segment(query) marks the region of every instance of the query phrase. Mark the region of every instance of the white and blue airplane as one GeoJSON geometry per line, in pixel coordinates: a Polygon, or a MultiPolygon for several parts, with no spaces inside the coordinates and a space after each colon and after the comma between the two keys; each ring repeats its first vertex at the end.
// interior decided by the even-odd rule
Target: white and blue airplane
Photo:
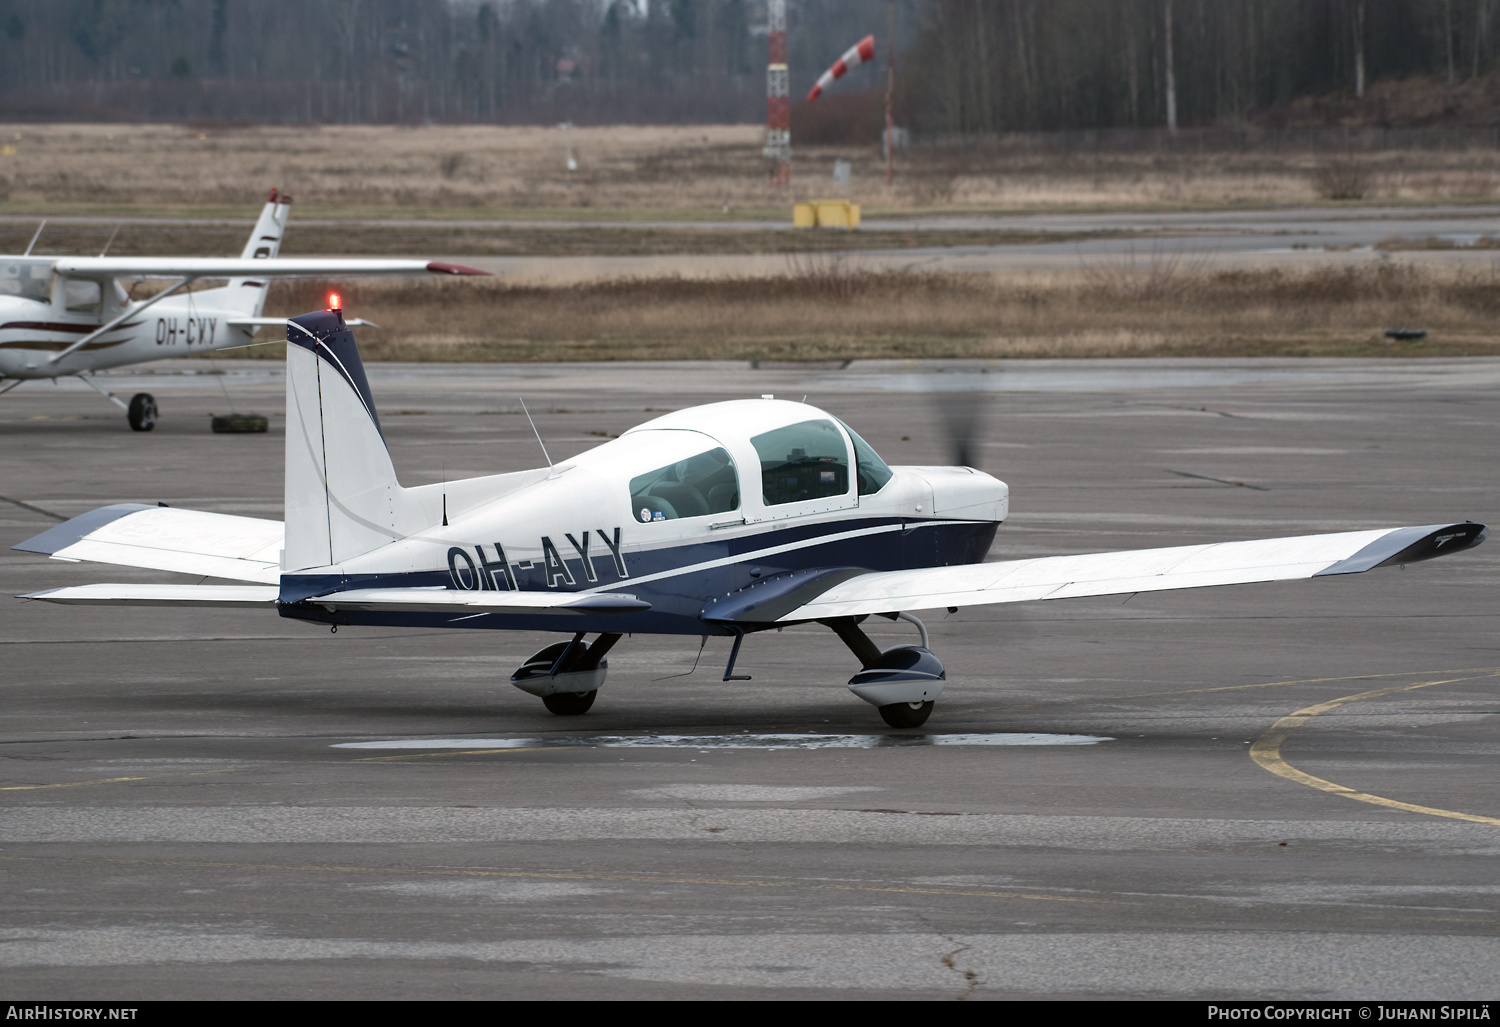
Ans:
{"type": "Polygon", "coordinates": [[[23,255],[0,255],[0,395],[27,381],[75,377],[127,412],[131,429],[149,432],[154,426],[159,412],[153,395],[138,392],[128,402],[107,391],[92,375],[96,370],[249,345],[260,326],[284,326],[286,318],[262,317],[270,279],[281,277],[326,277],[426,273],[487,276],[483,270],[428,259],[278,258],[292,198],[273,189],[239,258],[83,257],[31,256],[37,236],[23,255]],[[166,287],[146,300],[132,301],[121,279],[169,278],[166,287]],[[184,292],[200,279],[228,279],[222,287],[184,292]]]}
{"type": "Polygon", "coordinates": [[[21,597],[55,603],[254,608],[314,623],[546,631],[571,635],[530,656],[511,679],[558,715],[584,714],[606,678],[606,655],[627,632],[732,637],[724,681],[731,681],[744,635],[810,621],[828,626],[862,665],[848,686],[895,727],[920,727],[943,692],[947,676],[913,611],[1341,575],[1416,562],[1472,548],[1485,538],[1485,525],[1467,522],[986,563],[985,557],[1008,512],[1008,485],[971,467],[887,466],[850,426],[813,406],[766,397],[696,406],[657,418],[574,458],[533,470],[406,488],[396,478],[356,343],[339,310],[310,313],[288,321],[284,522],[140,504],[106,505],[13,547],[70,561],[92,561],[234,580],[243,584],[98,584],[51,589],[21,597]],[[859,626],[870,614],[907,619],[921,631],[922,643],[880,650],[859,626]]]}

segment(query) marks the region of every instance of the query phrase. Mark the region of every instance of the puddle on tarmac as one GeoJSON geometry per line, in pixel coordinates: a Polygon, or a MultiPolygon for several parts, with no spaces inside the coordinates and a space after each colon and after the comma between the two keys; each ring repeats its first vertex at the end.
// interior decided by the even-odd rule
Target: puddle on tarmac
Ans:
{"type": "Polygon", "coordinates": [[[571,747],[733,749],[779,750],[784,749],[857,749],[923,746],[1035,746],[1088,745],[1114,740],[1103,736],[1024,733],[914,734],[762,734],[742,733],[718,735],[654,735],[479,739],[473,738],[404,739],[381,741],[337,743],[331,747],[347,749],[418,749],[427,750],[460,749],[466,750],[547,747],[571,747]]]}

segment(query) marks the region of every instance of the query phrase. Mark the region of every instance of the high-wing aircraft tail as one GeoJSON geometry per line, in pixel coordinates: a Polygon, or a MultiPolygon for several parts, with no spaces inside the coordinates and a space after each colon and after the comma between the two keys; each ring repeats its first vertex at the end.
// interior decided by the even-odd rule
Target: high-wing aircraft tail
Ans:
{"type": "MultiPolygon", "coordinates": [[[[241,277],[231,277],[225,286],[201,290],[192,294],[191,302],[197,306],[234,312],[241,318],[230,322],[244,324],[261,317],[267,297],[271,274],[247,276],[241,271],[241,277]]],[[[273,261],[277,258],[288,220],[291,198],[273,188],[239,257],[239,263],[255,260],[273,261]]]]}
{"type": "MultiPolygon", "coordinates": [[[[288,219],[291,198],[273,189],[241,254],[241,259],[273,259],[277,257],[288,219]]],[[[225,306],[230,309],[237,309],[252,317],[258,317],[263,311],[269,284],[266,278],[236,278],[230,280],[224,290],[225,306]]]]}

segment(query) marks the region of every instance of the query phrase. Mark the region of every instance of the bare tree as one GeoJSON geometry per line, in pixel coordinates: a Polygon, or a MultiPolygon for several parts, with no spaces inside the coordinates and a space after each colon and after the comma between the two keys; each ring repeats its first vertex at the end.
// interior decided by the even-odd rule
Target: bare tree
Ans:
{"type": "Polygon", "coordinates": [[[1353,0],[1353,26],[1355,69],[1355,96],[1360,99],[1364,98],[1366,77],[1365,64],[1365,0],[1353,0]]]}
{"type": "Polygon", "coordinates": [[[1165,21],[1164,26],[1166,102],[1166,121],[1169,132],[1173,134],[1177,133],[1177,101],[1174,50],[1173,0],[1164,0],[1165,21]]]}

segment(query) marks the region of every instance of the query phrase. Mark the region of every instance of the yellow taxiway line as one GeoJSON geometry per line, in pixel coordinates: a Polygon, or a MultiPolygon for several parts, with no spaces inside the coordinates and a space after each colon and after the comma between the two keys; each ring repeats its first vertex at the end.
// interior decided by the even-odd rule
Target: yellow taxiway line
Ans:
{"type": "Polygon", "coordinates": [[[1465,813],[1403,802],[1363,792],[1305,773],[1288,764],[1281,754],[1281,747],[1290,732],[1316,716],[1350,703],[1445,684],[1500,676],[1500,670],[1485,674],[1439,680],[1362,692],[1303,708],[1278,720],[1252,744],[1249,754],[1254,761],[1269,772],[1304,785],[1333,794],[1383,807],[1422,814],[1500,826],[1500,818],[1465,813]]]}

